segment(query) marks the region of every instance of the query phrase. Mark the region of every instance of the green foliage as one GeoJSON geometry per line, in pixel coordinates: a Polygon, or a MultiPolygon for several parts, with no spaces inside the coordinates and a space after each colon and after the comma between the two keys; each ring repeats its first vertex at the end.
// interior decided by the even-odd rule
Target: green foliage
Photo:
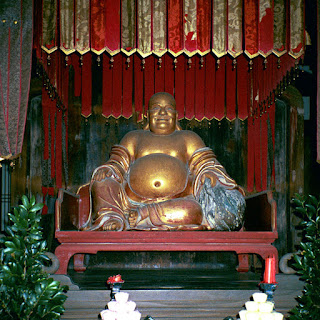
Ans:
{"type": "Polygon", "coordinates": [[[294,208],[296,214],[302,219],[298,227],[298,228],[302,230],[302,237],[299,250],[299,253],[294,255],[294,262],[293,266],[296,270],[301,280],[305,281],[305,285],[301,296],[297,297],[298,305],[290,311],[290,320],[299,320],[318,319],[320,314],[320,212],[320,201],[315,197],[311,195],[307,196],[295,195],[295,197],[292,201],[294,208]]]}
{"type": "Polygon", "coordinates": [[[14,208],[13,213],[9,213],[9,218],[11,225],[6,228],[6,232],[7,236],[1,239],[0,272],[0,319],[4,320],[11,319],[28,319],[32,320],[41,319],[59,319],[64,310],[63,305],[67,297],[64,293],[68,290],[68,286],[60,286],[59,282],[55,281],[46,274],[42,269],[45,261],[49,260],[46,254],[46,243],[42,238],[42,231],[40,225],[41,216],[39,210],[43,208],[43,204],[36,204],[34,196],[29,200],[26,196],[22,196],[22,204],[14,208]]]}

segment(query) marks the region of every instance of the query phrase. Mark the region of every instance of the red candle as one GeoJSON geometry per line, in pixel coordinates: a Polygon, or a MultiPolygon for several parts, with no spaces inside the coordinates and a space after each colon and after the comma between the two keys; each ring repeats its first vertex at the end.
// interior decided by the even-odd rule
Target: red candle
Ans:
{"type": "Polygon", "coordinates": [[[274,256],[272,258],[272,264],[273,276],[272,280],[273,282],[271,283],[276,283],[276,260],[274,256]]]}
{"type": "Polygon", "coordinates": [[[265,262],[265,268],[264,277],[264,281],[262,282],[269,283],[276,283],[275,274],[275,268],[276,270],[275,262],[275,258],[273,255],[272,257],[268,257],[265,262]]]}

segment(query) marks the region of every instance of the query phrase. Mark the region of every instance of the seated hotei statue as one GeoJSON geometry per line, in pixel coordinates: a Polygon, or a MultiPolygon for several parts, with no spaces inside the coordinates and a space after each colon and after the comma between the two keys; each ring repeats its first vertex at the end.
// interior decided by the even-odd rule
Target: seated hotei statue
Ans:
{"type": "Polygon", "coordinates": [[[211,149],[205,146],[201,138],[194,131],[182,130],[177,121],[175,99],[169,93],[155,93],[149,101],[148,124],[143,130],[135,130],[126,134],[119,144],[113,147],[109,159],[106,164],[98,167],[93,173],[90,185],[91,205],[89,217],[82,230],[221,230],[235,230],[241,228],[245,206],[244,192],[233,179],[229,177],[211,149]]]}

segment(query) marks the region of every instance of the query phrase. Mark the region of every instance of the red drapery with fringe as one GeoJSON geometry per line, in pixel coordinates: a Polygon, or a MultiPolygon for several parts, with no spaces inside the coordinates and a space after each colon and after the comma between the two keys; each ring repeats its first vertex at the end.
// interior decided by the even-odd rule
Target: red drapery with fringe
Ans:
{"type": "Polygon", "coordinates": [[[0,7],[1,18],[0,25],[0,159],[12,159],[21,153],[25,128],[28,102],[31,73],[32,49],[32,32],[33,14],[32,10],[33,0],[2,0],[0,7]]]}

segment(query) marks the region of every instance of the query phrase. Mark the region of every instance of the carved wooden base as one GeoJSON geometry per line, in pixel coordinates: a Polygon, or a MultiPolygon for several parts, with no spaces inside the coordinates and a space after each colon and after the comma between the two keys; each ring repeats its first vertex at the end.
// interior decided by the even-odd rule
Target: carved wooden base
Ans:
{"type": "Polygon", "coordinates": [[[81,273],[85,271],[86,270],[86,266],[84,264],[84,260],[85,254],[76,254],[73,256],[74,266],[74,270],[77,272],[81,273]]]}
{"type": "Polygon", "coordinates": [[[75,271],[81,272],[85,271],[84,258],[84,254],[95,254],[100,251],[209,251],[237,252],[239,263],[237,271],[241,272],[245,272],[249,271],[249,265],[248,254],[257,254],[264,260],[269,256],[275,255],[277,270],[278,273],[278,253],[276,248],[272,244],[277,237],[277,232],[245,232],[247,231],[227,232],[193,231],[125,231],[121,232],[103,231],[56,231],[56,237],[61,244],[56,248],[55,253],[60,262],[60,267],[55,274],[67,274],[68,265],[71,257],[74,256],[74,267],[75,271]]]}

